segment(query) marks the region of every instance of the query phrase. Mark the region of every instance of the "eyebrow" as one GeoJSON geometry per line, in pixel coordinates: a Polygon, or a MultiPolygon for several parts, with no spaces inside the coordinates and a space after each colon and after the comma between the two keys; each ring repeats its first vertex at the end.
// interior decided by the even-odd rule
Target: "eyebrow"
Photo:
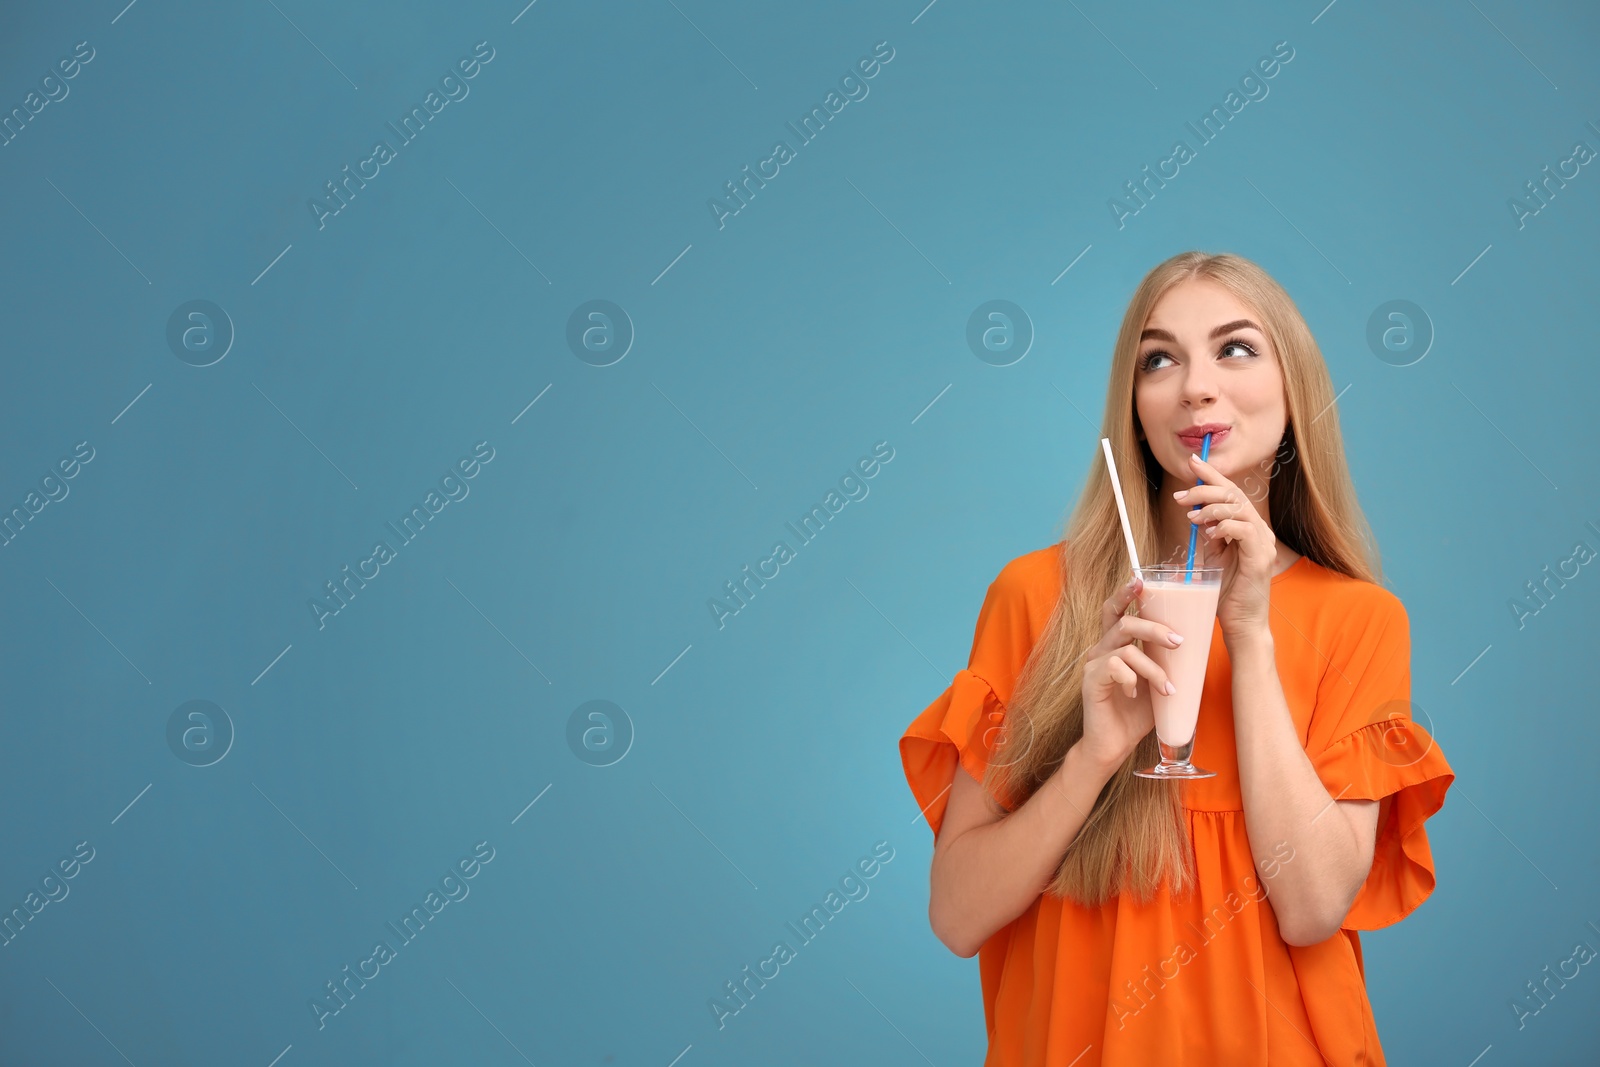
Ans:
{"type": "MultiPolygon", "coordinates": [[[[1215,339],[1227,333],[1240,329],[1249,328],[1264,334],[1260,327],[1249,319],[1239,319],[1219,326],[1213,329],[1209,335],[1211,339],[1215,339]]],[[[1155,339],[1163,340],[1173,343],[1177,343],[1177,339],[1170,332],[1156,328],[1149,328],[1142,331],[1140,340],[1155,339]]]]}

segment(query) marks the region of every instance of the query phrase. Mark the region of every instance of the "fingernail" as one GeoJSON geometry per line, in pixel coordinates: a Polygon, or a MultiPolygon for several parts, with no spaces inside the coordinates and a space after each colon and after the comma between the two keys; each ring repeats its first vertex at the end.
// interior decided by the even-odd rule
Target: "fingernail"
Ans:
{"type": "Polygon", "coordinates": [[[1188,490],[1180,490],[1174,493],[1174,498],[1180,500],[1184,499],[1188,492],[1188,490]]]}
{"type": "Polygon", "coordinates": [[[1165,692],[1167,695],[1171,695],[1175,693],[1175,686],[1169,681],[1168,681],[1165,688],[1165,692]]]}
{"type": "Polygon", "coordinates": [[[1175,632],[1169,632],[1169,639],[1173,641],[1176,644],[1181,644],[1184,639],[1183,636],[1175,632]]]}

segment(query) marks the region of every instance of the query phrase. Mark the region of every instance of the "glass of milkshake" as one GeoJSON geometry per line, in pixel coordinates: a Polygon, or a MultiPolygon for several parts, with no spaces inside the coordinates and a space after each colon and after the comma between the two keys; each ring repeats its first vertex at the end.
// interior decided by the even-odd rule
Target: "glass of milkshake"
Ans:
{"type": "Polygon", "coordinates": [[[1165,671],[1176,691],[1170,695],[1149,688],[1161,758],[1156,766],[1133,771],[1137,776],[1159,779],[1200,779],[1215,776],[1216,772],[1196,767],[1189,761],[1194,745],[1199,708],[1219,598],[1223,568],[1176,565],[1144,566],[1138,613],[1141,618],[1157,621],[1184,638],[1176,649],[1157,642],[1143,642],[1143,651],[1165,671]]]}

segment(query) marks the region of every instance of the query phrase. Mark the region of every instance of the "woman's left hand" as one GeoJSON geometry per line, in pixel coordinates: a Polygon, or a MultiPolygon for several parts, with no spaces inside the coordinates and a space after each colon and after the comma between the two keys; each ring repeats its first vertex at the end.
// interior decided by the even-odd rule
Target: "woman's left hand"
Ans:
{"type": "Polygon", "coordinates": [[[1270,619],[1270,581],[1276,558],[1276,536],[1244,491],[1208,463],[1191,454],[1190,467],[1204,483],[1176,493],[1175,498],[1189,508],[1202,503],[1200,508],[1186,513],[1213,547],[1214,558],[1224,569],[1217,614],[1225,639],[1268,632],[1270,619]]]}

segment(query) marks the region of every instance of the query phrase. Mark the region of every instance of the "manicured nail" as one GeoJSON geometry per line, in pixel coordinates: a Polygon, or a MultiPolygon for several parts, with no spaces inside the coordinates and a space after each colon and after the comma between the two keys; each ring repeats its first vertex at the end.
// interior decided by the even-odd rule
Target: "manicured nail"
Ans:
{"type": "Polygon", "coordinates": [[[1178,500],[1184,499],[1188,492],[1188,490],[1180,490],[1174,493],[1174,498],[1178,500]]]}
{"type": "Polygon", "coordinates": [[[1175,693],[1175,687],[1169,680],[1166,684],[1165,691],[1166,695],[1171,695],[1175,693]]]}
{"type": "Polygon", "coordinates": [[[1181,644],[1184,639],[1183,636],[1175,632],[1169,632],[1169,639],[1175,644],[1181,644]]]}
{"type": "Polygon", "coordinates": [[[1197,454],[1192,453],[1190,458],[1198,462],[1204,462],[1197,454]]]}

